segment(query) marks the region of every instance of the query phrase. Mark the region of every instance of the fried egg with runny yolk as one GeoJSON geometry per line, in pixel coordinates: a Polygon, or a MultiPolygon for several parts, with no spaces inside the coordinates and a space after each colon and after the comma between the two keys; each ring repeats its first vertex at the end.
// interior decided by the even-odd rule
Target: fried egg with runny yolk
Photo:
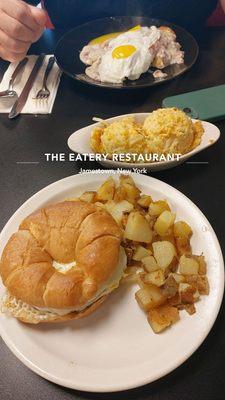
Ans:
{"type": "Polygon", "coordinates": [[[108,49],[102,56],[100,62],[97,67],[98,69],[99,79],[104,82],[122,83],[126,79],[135,80],[139,78],[141,74],[146,72],[153,61],[154,53],[151,49],[151,47],[159,37],[158,30],[155,26],[150,29],[146,30],[143,28],[136,30],[131,30],[124,33],[111,40],[108,49]]]}

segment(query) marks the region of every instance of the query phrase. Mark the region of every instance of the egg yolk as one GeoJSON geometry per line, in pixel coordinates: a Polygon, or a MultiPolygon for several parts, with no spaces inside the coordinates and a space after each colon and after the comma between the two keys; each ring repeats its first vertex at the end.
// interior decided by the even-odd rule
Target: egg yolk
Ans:
{"type": "MultiPolygon", "coordinates": [[[[121,32],[116,32],[105,34],[96,38],[92,39],[89,43],[90,44],[101,44],[105,42],[107,40],[115,38],[125,32],[119,31],[121,32]]],[[[142,29],[140,25],[137,25],[128,30],[128,32],[130,31],[134,31],[142,29]]]]}
{"type": "Polygon", "coordinates": [[[141,26],[139,25],[137,25],[128,30],[131,31],[136,31],[141,29],[141,26]]]}
{"type": "Polygon", "coordinates": [[[91,40],[89,43],[90,44],[101,44],[105,42],[106,40],[115,38],[121,34],[122,33],[124,32],[116,32],[112,33],[106,34],[91,40]]]}
{"type": "Polygon", "coordinates": [[[122,45],[115,48],[114,49],[112,53],[112,57],[115,59],[122,59],[130,57],[132,54],[136,52],[136,47],[132,45],[122,45]]]}

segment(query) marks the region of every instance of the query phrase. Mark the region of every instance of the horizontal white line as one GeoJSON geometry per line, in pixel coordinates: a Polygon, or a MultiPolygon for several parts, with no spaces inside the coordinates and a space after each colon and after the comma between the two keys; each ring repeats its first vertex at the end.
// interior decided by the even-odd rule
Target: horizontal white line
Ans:
{"type": "Polygon", "coordinates": [[[204,161],[200,162],[186,162],[186,164],[209,164],[209,162],[207,161],[204,161]]]}
{"type": "Polygon", "coordinates": [[[19,162],[15,162],[18,164],[39,164],[39,161],[17,161],[19,162]]]}

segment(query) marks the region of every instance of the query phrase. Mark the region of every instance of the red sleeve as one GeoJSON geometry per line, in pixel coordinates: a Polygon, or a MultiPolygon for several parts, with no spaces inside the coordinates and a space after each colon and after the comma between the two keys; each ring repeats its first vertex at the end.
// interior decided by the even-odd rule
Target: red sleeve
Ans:
{"type": "Polygon", "coordinates": [[[43,9],[45,9],[47,16],[46,28],[50,29],[54,29],[54,26],[45,7],[44,0],[41,0],[41,5],[43,9]]]}

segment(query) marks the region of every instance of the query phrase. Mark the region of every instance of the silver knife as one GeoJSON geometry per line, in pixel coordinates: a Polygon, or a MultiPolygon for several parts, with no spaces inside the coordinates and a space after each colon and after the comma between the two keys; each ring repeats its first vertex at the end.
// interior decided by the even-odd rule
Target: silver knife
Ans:
{"type": "Polygon", "coordinates": [[[10,113],[9,114],[9,119],[12,119],[18,116],[21,112],[25,105],[30,92],[37,75],[43,63],[45,56],[45,54],[41,54],[37,59],[30,75],[20,95],[14,104],[10,113]]]}

